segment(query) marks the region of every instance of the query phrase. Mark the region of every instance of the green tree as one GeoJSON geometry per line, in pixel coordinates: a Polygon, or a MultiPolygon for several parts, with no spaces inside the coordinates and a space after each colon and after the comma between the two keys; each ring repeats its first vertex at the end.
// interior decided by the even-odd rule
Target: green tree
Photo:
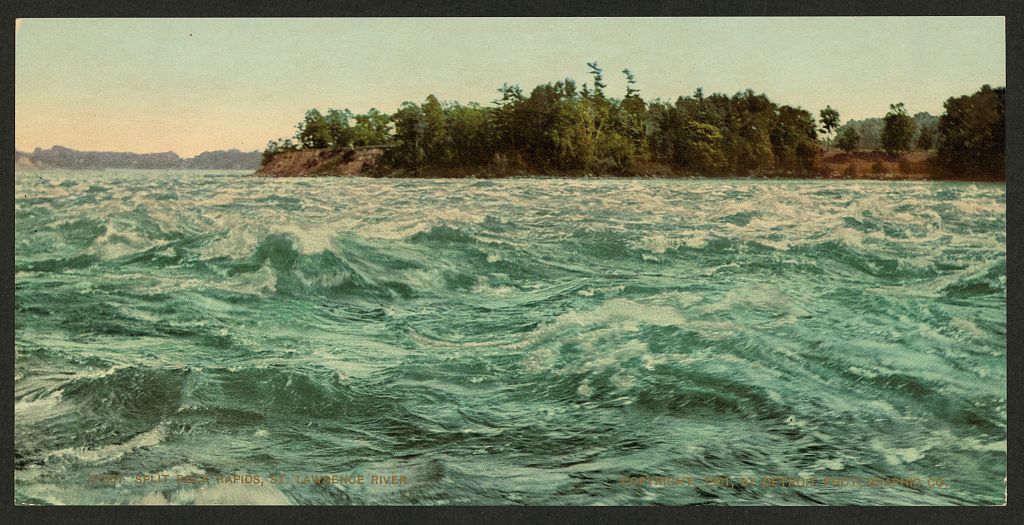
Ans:
{"type": "Polygon", "coordinates": [[[642,157],[646,149],[645,140],[646,136],[645,125],[647,108],[636,87],[636,80],[634,75],[628,68],[622,71],[626,78],[626,94],[620,105],[620,121],[622,133],[631,141],[638,155],[642,157]]]}
{"type": "Polygon", "coordinates": [[[332,146],[338,147],[351,146],[353,141],[353,134],[350,125],[350,120],[353,116],[351,112],[347,109],[340,111],[336,109],[329,109],[327,113],[324,117],[325,123],[330,140],[332,146]]]}
{"type": "Polygon", "coordinates": [[[423,146],[424,141],[423,137],[425,129],[423,110],[419,105],[408,101],[403,103],[391,118],[395,128],[395,141],[394,148],[388,152],[391,163],[398,166],[406,166],[420,169],[426,162],[426,153],[423,146]]]}
{"type": "Polygon", "coordinates": [[[525,98],[519,85],[505,83],[498,90],[502,97],[493,103],[498,107],[494,115],[495,124],[494,129],[497,152],[508,154],[517,151],[520,145],[520,133],[523,116],[521,108],[525,98]]]}
{"type": "Polygon", "coordinates": [[[724,140],[720,132],[716,127],[693,120],[688,120],[685,125],[680,144],[680,164],[684,167],[698,173],[712,173],[720,171],[728,166],[728,161],[726,157],[724,140]]]}
{"type": "Polygon", "coordinates": [[[764,94],[755,94],[751,89],[736,94],[731,98],[716,94],[706,98],[726,115],[726,124],[720,127],[729,146],[728,156],[732,162],[733,171],[739,174],[746,174],[759,170],[769,170],[776,167],[776,157],[771,135],[773,120],[777,118],[776,112],[778,108],[764,94]]]}
{"type": "Polygon", "coordinates": [[[464,106],[455,103],[447,109],[448,125],[453,151],[454,163],[465,166],[488,164],[494,146],[491,138],[493,134],[489,111],[475,103],[464,106]]]}
{"type": "Polygon", "coordinates": [[[604,98],[604,94],[603,89],[608,86],[603,81],[603,70],[599,67],[597,61],[587,63],[587,66],[590,68],[594,86],[594,97],[604,98]]]}
{"type": "Polygon", "coordinates": [[[914,121],[907,113],[903,103],[899,103],[890,105],[890,109],[883,119],[883,127],[881,141],[883,150],[890,154],[898,154],[910,150],[911,142],[915,132],[915,125],[914,121]]]}
{"type": "Polygon", "coordinates": [[[917,145],[921,139],[921,133],[927,128],[931,136],[930,138],[932,142],[931,146],[928,149],[934,148],[936,140],[939,118],[938,116],[934,116],[926,112],[919,112],[912,116],[916,125],[915,127],[917,131],[913,140],[913,144],[917,145]]]}
{"type": "Polygon", "coordinates": [[[581,169],[597,166],[599,147],[603,141],[606,119],[601,115],[600,106],[594,102],[593,95],[588,93],[559,107],[559,126],[552,130],[551,134],[560,166],[567,169],[581,169]]]}
{"type": "Polygon", "coordinates": [[[375,108],[371,108],[366,114],[354,115],[353,118],[355,123],[351,129],[351,139],[352,145],[359,146],[367,146],[384,145],[390,140],[391,134],[391,121],[390,116],[385,113],[381,112],[375,108]]]}
{"type": "Polygon", "coordinates": [[[860,146],[861,137],[856,127],[848,126],[843,126],[838,131],[835,142],[839,148],[848,153],[852,152],[860,146]]]}
{"type": "Polygon", "coordinates": [[[778,108],[777,115],[772,127],[771,137],[776,166],[791,172],[808,172],[814,169],[819,146],[817,139],[816,123],[812,113],[802,109],[783,105],[778,108]]]}
{"type": "Polygon", "coordinates": [[[819,112],[822,133],[824,133],[826,137],[826,144],[830,145],[833,132],[834,132],[840,127],[840,116],[838,111],[830,106],[827,106],[819,112]]]}
{"type": "Polygon", "coordinates": [[[980,90],[972,94],[948,99],[944,104],[945,112],[940,118],[938,129],[939,137],[937,151],[938,159],[943,166],[959,174],[976,174],[1005,176],[1005,87],[994,88],[985,84],[980,90]]]}
{"type": "Polygon", "coordinates": [[[430,94],[421,107],[423,116],[422,147],[425,153],[427,163],[439,165],[449,164],[451,160],[451,150],[449,146],[449,136],[447,126],[447,120],[443,106],[434,94],[430,94]]]}
{"type": "Polygon", "coordinates": [[[305,148],[327,148],[331,143],[331,138],[326,119],[317,109],[312,109],[307,111],[304,120],[296,125],[297,131],[296,138],[305,148]]]}
{"type": "Polygon", "coordinates": [[[926,151],[931,149],[934,144],[934,133],[930,126],[923,126],[920,130],[916,144],[917,149],[926,151]]]}
{"type": "Polygon", "coordinates": [[[565,124],[560,122],[559,113],[563,100],[571,97],[564,82],[557,82],[538,85],[517,109],[517,131],[519,136],[518,145],[531,163],[539,167],[546,167],[553,162],[557,162],[556,145],[554,138],[555,130],[565,124]]]}

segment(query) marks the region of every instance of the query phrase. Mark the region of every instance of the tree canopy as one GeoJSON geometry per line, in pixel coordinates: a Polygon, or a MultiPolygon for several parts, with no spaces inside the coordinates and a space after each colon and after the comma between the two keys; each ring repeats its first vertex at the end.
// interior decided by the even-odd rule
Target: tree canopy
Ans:
{"type": "MultiPolygon", "coordinates": [[[[635,73],[624,68],[625,96],[621,99],[607,97],[604,72],[597,62],[588,62],[592,84],[580,87],[570,78],[536,86],[527,96],[517,84],[503,84],[492,106],[442,101],[432,94],[421,103],[405,102],[390,116],[373,109],[363,116],[344,110],[329,109],[325,114],[312,108],[296,126],[294,141],[281,139],[268,143],[265,159],[279,152],[303,148],[337,148],[380,145],[388,146],[387,162],[396,167],[419,169],[427,167],[483,166],[496,163],[536,169],[581,170],[599,173],[636,174],[644,163],[661,163],[694,173],[777,171],[812,171],[817,150],[815,117],[806,110],[777,104],[750,89],[731,96],[719,93],[705,97],[702,89],[673,102],[643,99],[635,73]]],[[[838,126],[838,113],[829,124],[838,126]]]]}
{"type": "Polygon", "coordinates": [[[840,127],[840,116],[838,111],[830,106],[827,106],[819,112],[821,127],[821,131],[829,138],[831,138],[833,133],[840,127]]]}
{"type": "Polygon", "coordinates": [[[906,111],[904,103],[890,104],[890,109],[883,119],[883,127],[881,140],[883,150],[890,154],[898,154],[910,150],[916,128],[916,124],[906,111]]]}
{"type": "Polygon", "coordinates": [[[590,84],[579,85],[571,78],[540,84],[527,93],[517,84],[504,83],[497,91],[499,96],[487,106],[445,101],[432,94],[419,103],[406,101],[391,115],[374,109],[359,115],[347,109],[309,110],[297,125],[295,137],[269,142],[263,162],[279,152],[313,148],[386,147],[385,165],[417,171],[429,167],[516,167],[528,170],[576,170],[598,174],[636,175],[655,164],[694,174],[817,173],[820,133],[834,137],[837,145],[845,151],[880,148],[894,154],[910,150],[912,143],[922,149],[936,147],[947,165],[958,168],[989,169],[998,164],[1004,147],[1002,111],[1005,88],[985,88],[972,96],[948,99],[942,122],[925,112],[910,117],[902,103],[893,104],[884,118],[848,122],[840,127],[839,112],[829,105],[819,111],[818,118],[805,109],[776,103],[750,89],[730,95],[717,92],[706,96],[702,88],[673,100],[644,100],[634,71],[624,68],[625,96],[621,99],[607,96],[604,72],[596,62],[588,62],[590,84]],[[967,159],[958,159],[956,152],[971,151],[967,159]]]}
{"type": "Polygon", "coordinates": [[[848,126],[844,126],[838,131],[836,138],[836,144],[839,148],[848,153],[857,149],[860,145],[861,137],[856,127],[848,126]]]}
{"type": "Polygon", "coordinates": [[[1005,87],[994,88],[985,84],[980,90],[973,94],[949,98],[944,104],[945,112],[940,119],[938,127],[939,137],[937,145],[939,163],[958,174],[993,173],[1005,175],[1005,87]]]}

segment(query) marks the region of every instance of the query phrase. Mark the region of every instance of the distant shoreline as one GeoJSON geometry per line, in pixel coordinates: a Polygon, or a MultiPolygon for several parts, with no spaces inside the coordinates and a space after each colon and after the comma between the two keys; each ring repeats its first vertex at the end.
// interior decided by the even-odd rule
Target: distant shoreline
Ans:
{"type": "Polygon", "coordinates": [[[245,170],[258,169],[260,164],[260,153],[256,150],[247,152],[236,149],[205,151],[191,157],[181,157],[173,151],[158,153],[141,153],[114,151],[82,151],[56,145],[48,149],[37,148],[31,152],[15,151],[15,169],[29,170],[44,169],[76,169],[80,170],[103,169],[158,169],[175,170],[206,169],[245,170]]]}

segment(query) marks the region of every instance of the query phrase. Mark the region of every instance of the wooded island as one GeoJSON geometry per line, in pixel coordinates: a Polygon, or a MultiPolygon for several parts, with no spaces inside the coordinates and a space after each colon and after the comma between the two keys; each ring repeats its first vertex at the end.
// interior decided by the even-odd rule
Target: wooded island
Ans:
{"type": "Polygon", "coordinates": [[[838,110],[826,106],[816,116],[802,108],[778,104],[750,89],[729,96],[721,93],[705,95],[701,89],[670,102],[659,99],[644,101],[631,70],[622,70],[627,91],[622,99],[605,96],[605,74],[595,61],[590,63],[591,83],[579,86],[570,78],[537,86],[527,96],[518,85],[503,84],[491,106],[445,102],[430,94],[422,104],[404,102],[393,115],[373,109],[362,115],[338,109],[308,110],[293,137],[268,142],[258,176],[353,175],[435,177],[491,177],[529,175],[580,176],[738,176],[1005,180],[1005,87],[984,86],[976,93],[948,99],[939,118],[925,113],[910,116],[902,103],[893,103],[885,117],[841,124],[838,110]]]}

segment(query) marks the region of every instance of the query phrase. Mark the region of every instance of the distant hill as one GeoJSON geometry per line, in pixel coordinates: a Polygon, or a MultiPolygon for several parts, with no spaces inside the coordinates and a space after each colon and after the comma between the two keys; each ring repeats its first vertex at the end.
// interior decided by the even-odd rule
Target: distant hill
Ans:
{"type": "Polygon", "coordinates": [[[250,169],[255,170],[260,166],[261,160],[261,153],[257,151],[243,152],[236,149],[229,150],[205,151],[192,158],[184,159],[186,169],[250,169]]]}
{"type": "Polygon", "coordinates": [[[58,145],[46,150],[37,147],[32,153],[15,152],[16,169],[40,169],[51,168],[74,169],[222,169],[255,170],[260,166],[261,154],[257,151],[245,152],[235,149],[203,152],[191,158],[181,158],[175,152],[149,153],[80,151],[58,145]]]}

